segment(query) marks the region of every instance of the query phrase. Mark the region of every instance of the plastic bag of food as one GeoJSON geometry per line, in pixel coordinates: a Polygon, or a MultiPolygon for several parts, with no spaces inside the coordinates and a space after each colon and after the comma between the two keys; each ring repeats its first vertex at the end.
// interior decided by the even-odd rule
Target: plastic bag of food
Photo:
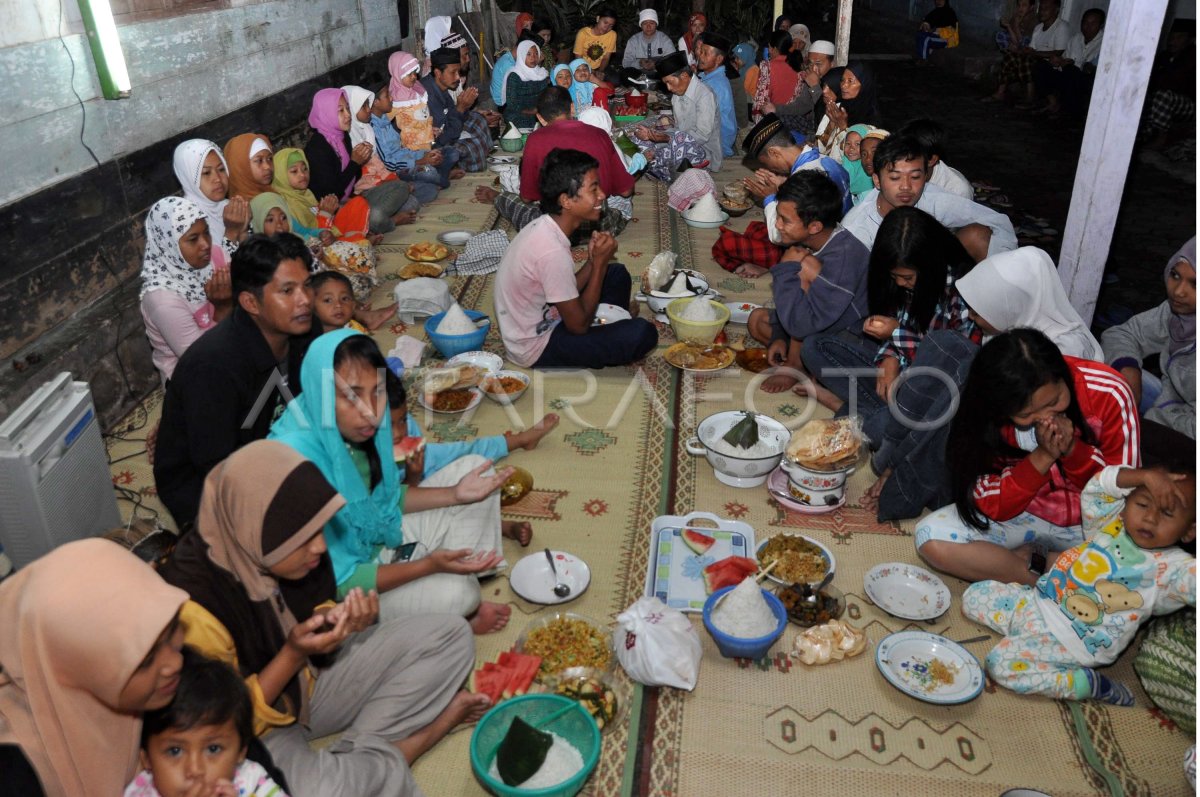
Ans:
{"type": "Polygon", "coordinates": [[[614,632],[614,645],[621,665],[632,679],[647,686],[669,686],[691,691],[696,685],[701,658],[701,643],[693,625],[681,612],[668,606],[656,597],[642,597],[618,616],[614,632]]]}
{"type": "Polygon", "coordinates": [[[804,468],[815,471],[843,470],[857,463],[863,439],[861,420],[855,416],[850,417],[810,421],[793,433],[786,448],[785,455],[788,460],[804,468]]]}
{"type": "Polygon", "coordinates": [[[643,292],[648,294],[651,290],[657,290],[664,286],[674,271],[678,256],[674,251],[664,251],[655,256],[643,273],[641,287],[643,292]]]}

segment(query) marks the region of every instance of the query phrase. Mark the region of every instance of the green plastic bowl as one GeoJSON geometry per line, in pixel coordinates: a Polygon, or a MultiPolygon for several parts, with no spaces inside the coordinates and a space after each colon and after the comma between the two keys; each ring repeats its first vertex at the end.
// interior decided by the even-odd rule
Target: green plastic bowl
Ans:
{"type": "Polygon", "coordinates": [[[595,722],[580,703],[557,694],[529,694],[504,701],[487,712],[476,725],[470,740],[470,758],[473,771],[482,784],[493,794],[503,797],[572,797],[580,791],[597,765],[602,743],[600,732],[595,722]],[[524,789],[507,785],[501,780],[492,778],[489,772],[495,752],[508,730],[513,717],[519,716],[533,726],[537,721],[564,709],[571,709],[540,730],[553,731],[579,750],[585,765],[576,775],[555,786],[542,789],[524,789]]]}
{"type": "Polygon", "coordinates": [[[523,135],[521,139],[500,138],[500,146],[503,151],[510,152],[518,152],[522,150],[524,145],[525,138],[523,135]]]}

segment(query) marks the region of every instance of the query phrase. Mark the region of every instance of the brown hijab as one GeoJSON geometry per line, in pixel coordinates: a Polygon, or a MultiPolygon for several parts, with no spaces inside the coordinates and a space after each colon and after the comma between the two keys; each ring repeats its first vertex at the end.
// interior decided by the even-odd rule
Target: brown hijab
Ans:
{"type": "Polygon", "coordinates": [[[250,169],[251,148],[256,140],[262,140],[273,154],[274,150],[268,137],[257,133],[246,133],[233,137],[225,146],[223,152],[227,166],[229,179],[229,197],[243,197],[248,201],[261,193],[272,190],[270,185],[261,185],[253,179],[250,169]]]}
{"type": "MultiPolygon", "coordinates": [[[[230,631],[244,676],[262,671],[283,646],[293,625],[310,617],[313,607],[335,598],[336,589],[328,556],[323,556],[319,567],[299,582],[281,582],[268,571],[319,533],[345,502],[312,462],[281,442],[261,440],[246,445],[213,468],[206,479],[195,529],[183,537],[161,572],[165,580],[184,589],[230,631]]],[[[307,720],[307,695],[294,678],[283,692],[289,704],[278,709],[297,715],[302,723],[307,720]]]]}
{"type": "Polygon", "coordinates": [[[188,597],[183,590],[167,585],[150,566],[110,540],[90,539],[65,544],[0,583],[0,730],[0,743],[18,745],[36,772],[48,796],[107,797],[120,794],[136,773],[141,717],[116,711],[119,694],[188,597]]]}

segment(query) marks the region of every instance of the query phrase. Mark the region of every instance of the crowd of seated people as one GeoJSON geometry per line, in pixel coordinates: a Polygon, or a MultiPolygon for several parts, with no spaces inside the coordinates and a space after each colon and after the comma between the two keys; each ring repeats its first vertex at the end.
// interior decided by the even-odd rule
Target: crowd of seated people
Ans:
{"type": "MultiPolygon", "coordinates": [[[[1075,557],[1123,546],[1123,599],[1158,614],[1195,602],[1195,559],[1177,549],[1195,538],[1195,238],[1182,245],[1162,271],[1166,301],[1095,338],[1069,302],[1049,253],[1019,245],[1010,219],[976,200],[968,179],[944,160],[951,146],[938,119],[881,117],[878,79],[864,60],[834,67],[835,46],[782,16],[759,41],[731,41],[694,13],[679,38],[663,32],[655,9],[642,10],[618,60],[617,11],[602,6],[570,43],[528,13],[517,16],[515,44],[496,61],[487,109],[468,79],[472,52],[446,16],[428,20],[420,52],[391,54],[386,84],[321,88],[312,96],[306,145],[280,148],[262,133],[179,143],[172,162],[182,193],[157,200],[147,213],[140,307],[165,396],[153,454],[154,483],[181,536],[157,571],[105,539],[67,543],[0,584],[0,793],[30,795],[418,795],[411,764],[458,726],[479,719],[490,701],[462,687],[475,662],[474,636],[504,629],[512,609],[485,599],[479,582],[504,564],[503,543],[530,545],[530,523],[501,521],[498,489],[512,471],[496,460],[536,446],[558,421],[552,414],[525,430],[428,448],[397,463],[393,444],[421,430],[407,412],[407,393],[371,335],[397,306],[371,307],[377,244],[468,173],[484,171],[494,142],[509,124],[531,128],[515,183],[500,191],[479,184],[472,198],[493,205],[516,233],[495,270],[493,311],[509,361],[526,368],[606,368],[638,363],[658,347],[658,327],[638,315],[630,272],[616,257],[640,180],[669,183],[746,158],[745,190],[763,204],[765,221],[720,231],[712,260],[743,278],[769,281],[773,302],[749,316],[748,335],[768,349],[763,391],[808,396],[837,415],[859,417],[876,478],[860,501],[881,520],[917,518],[914,553],[934,568],[970,582],[963,611],[1005,636],[986,661],[994,680],[1016,691],[1129,705],[1131,692],[1096,669],[1114,660],[1146,617],[1129,622],[1108,603],[1110,581],[1074,587],[1081,599],[1066,601],[1059,576],[1075,557]],[[670,99],[670,123],[618,126],[592,95],[617,85],[656,89],[670,99]],[[631,308],[631,318],[594,326],[600,304],[631,308]]],[[[1076,34],[1060,16],[1058,0],[1021,1],[1003,21],[1001,87],[1051,115],[1079,111],[1102,39],[1103,11],[1085,11],[1076,34]]],[[[1156,67],[1144,130],[1158,141],[1195,110],[1191,31],[1180,25],[1156,67]]],[[[958,18],[939,0],[917,37],[922,59],[945,43],[958,18]]]]}

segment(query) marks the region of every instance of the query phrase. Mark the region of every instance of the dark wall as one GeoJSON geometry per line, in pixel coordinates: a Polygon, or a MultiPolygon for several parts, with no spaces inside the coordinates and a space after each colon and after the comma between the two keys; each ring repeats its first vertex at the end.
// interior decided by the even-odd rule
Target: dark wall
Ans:
{"type": "Polygon", "coordinates": [[[91,384],[98,413],[106,429],[160,383],[152,362],[138,303],[145,214],[158,198],[181,191],[171,166],[175,145],[188,138],[207,138],[221,145],[240,132],[266,133],[276,146],[303,145],[310,133],[306,122],[313,94],[320,88],[353,84],[372,87],[386,79],[386,53],[375,53],[151,146],[119,158],[0,209],[0,268],[0,418],[6,416],[51,375],[65,369],[91,384]]]}

